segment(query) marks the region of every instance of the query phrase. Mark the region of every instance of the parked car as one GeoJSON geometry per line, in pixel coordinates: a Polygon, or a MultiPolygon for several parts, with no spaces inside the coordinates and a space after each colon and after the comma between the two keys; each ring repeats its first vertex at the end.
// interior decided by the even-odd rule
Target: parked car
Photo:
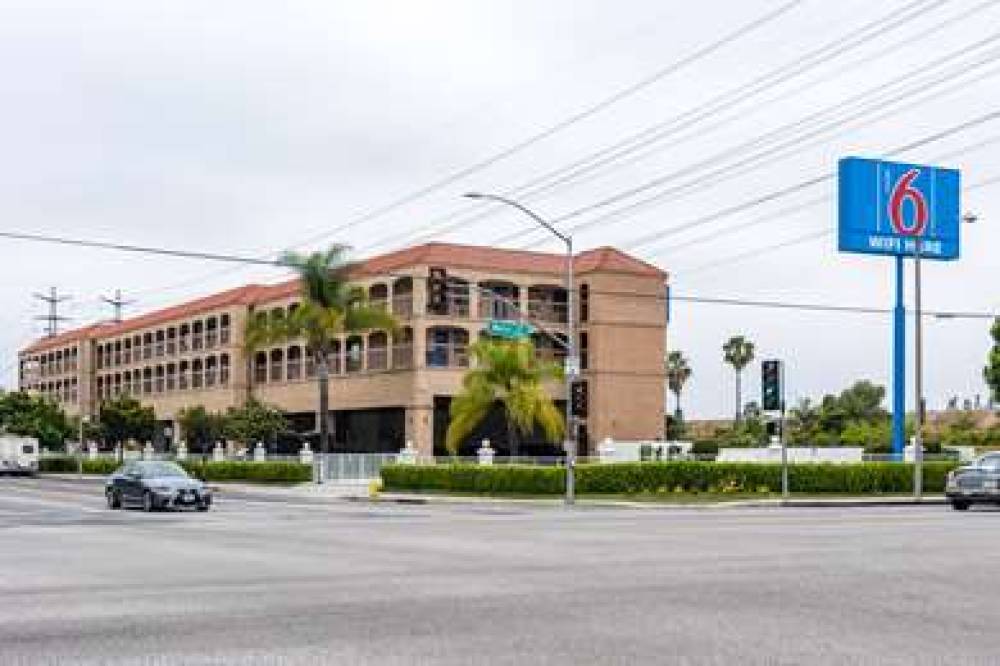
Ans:
{"type": "Polygon", "coordinates": [[[105,491],[108,507],[114,509],[137,506],[145,510],[194,508],[200,511],[207,511],[212,505],[212,492],[202,481],[191,477],[179,464],[163,461],[133,461],[127,463],[111,475],[106,482],[105,491]]]}
{"type": "Polygon", "coordinates": [[[0,474],[34,474],[38,472],[39,466],[39,444],[35,438],[10,435],[0,435],[0,474]]]}
{"type": "Polygon", "coordinates": [[[946,482],[946,496],[950,501],[953,508],[957,510],[965,510],[975,503],[983,503],[1000,504],[1000,452],[984,454],[975,460],[972,464],[961,467],[949,473],[946,482]]]}

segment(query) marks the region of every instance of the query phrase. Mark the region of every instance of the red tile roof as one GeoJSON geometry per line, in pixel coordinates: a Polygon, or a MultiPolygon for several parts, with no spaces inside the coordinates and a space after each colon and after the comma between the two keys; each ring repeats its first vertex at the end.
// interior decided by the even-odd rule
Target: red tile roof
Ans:
{"type": "MultiPolygon", "coordinates": [[[[349,275],[356,277],[373,276],[422,265],[440,265],[451,268],[486,269],[501,272],[517,272],[561,275],[565,269],[565,257],[559,254],[432,242],[359,261],[349,266],[349,275]]],[[[41,338],[22,351],[30,353],[54,348],[97,337],[109,337],[232,306],[271,302],[296,295],[299,281],[294,279],[270,285],[249,284],[148,313],[119,322],[99,323],[64,332],[52,337],[41,338]]],[[[668,275],[661,269],[610,247],[600,247],[577,254],[574,261],[574,268],[578,275],[596,271],[635,274],[664,280],[668,275]]]]}

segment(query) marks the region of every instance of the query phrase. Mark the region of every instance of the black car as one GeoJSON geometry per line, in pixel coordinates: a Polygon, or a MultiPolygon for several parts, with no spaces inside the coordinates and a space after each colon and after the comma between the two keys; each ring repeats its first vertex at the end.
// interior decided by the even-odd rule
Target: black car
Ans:
{"type": "Polygon", "coordinates": [[[136,505],[147,511],[174,508],[194,508],[200,511],[207,511],[212,503],[212,495],[210,489],[201,481],[192,477],[180,466],[173,462],[159,461],[136,461],[127,463],[108,478],[105,488],[107,502],[109,509],[117,509],[136,505]]]}

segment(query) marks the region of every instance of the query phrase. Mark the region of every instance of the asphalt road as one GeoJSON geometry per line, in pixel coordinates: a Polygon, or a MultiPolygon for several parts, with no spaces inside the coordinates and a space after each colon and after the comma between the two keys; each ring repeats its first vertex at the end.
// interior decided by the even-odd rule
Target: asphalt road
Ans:
{"type": "Polygon", "coordinates": [[[527,506],[413,506],[310,502],[292,503],[221,497],[212,513],[162,514],[106,510],[97,486],[58,481],[0,478],[0,664],[43,663],[120,664],[611,664],[1000,663],[1000,510],[975,510],[962,514],[940,507],[820,509],[565,509],[527,506]]]}

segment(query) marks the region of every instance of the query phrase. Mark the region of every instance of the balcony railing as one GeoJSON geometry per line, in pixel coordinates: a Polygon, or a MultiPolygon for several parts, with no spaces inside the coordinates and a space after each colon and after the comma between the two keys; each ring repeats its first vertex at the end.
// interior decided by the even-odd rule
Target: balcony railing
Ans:
{"type": "Polygon", "coordinates": [[[428,346],[426,354],[426,364],[429,367],[440,368],[465,368],[469,366],[468,346],[464,344],[446,343],[433,343],[428,346]]]}
{"type": "Polygon", "coordinates": [[[392,314],[398,318],[407,319],[412,318],[413,312],[413,298],[412,294],[405,294],[392,297],[392,314]]]}
{"type": "Polygon", "coordinates": [[[479,298],[478,315],[480,319],[516,319],[520,318],[520,309],[516,296],[509,299],[492,297],[487,296],[479,298]]]}
{"type": "Polygon", "coordinates": [[[559,323],[566,323],[567,319],[567,304],[563,302],[558,302],[547,300],[529,300],[528,307],[529,317],[539,321],[559,323]]]}
{"type": "Polygon", "coordinates": [[[367,369],[371,371],[378,371],[388,369],[388,360],[389,356],[388,349],[384,347],[380,348],[369,348],[367,354],[367,369]]]}
{"type": "Polygon", "coordinates": [[[392,349],[392,369],[411,369],[413,366],[413,346],[408,344],[406,345],[394,345],[392,349]]]}

